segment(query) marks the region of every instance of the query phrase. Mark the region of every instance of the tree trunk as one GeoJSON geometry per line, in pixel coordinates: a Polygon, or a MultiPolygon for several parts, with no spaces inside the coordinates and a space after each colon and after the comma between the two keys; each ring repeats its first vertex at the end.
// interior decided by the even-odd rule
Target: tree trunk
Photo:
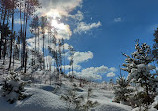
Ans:
{"type": "MultiPolygon", "coordinates": [[[[0,43],[0,60],[2,56],[2,43],[4,36],[4,26],[7,13],[6,7],[5,10],[4,13],[5,11],[3,19],[3,24],[1,26],[3,27],[2,30],[0,43]]],[[[2,14],[3,16],[3,13],[2,14]]]]}
{"type": "MultiPolygon", "coordinates": [[[[11,38],[10,49],[10,53],[9,66],[9,70],[11,68],[12,56],[12,49],[14,34],[15,36],[14,29],[14,8],[12,11],[12,33],[11,38]]],[[[14,2],[14,0],[13,0],[13,4],[14,2]]]]}

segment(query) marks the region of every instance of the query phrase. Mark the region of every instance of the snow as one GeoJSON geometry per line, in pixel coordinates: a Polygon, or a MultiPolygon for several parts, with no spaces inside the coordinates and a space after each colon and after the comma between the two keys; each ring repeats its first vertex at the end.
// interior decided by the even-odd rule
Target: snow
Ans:
{"type": "MultiPolygon", "coordinates": [[[[26,92],[24,92],[31,95],[31,96],[21,101],[18,101],[13,104],[9,104],[4,98],[5,97],[0,97],[0,111],[67,111],[67,106],[65,102],[60,99],[60,95],[53,94],[53,93],[48,90],[54,87],[47,85],[40,85],[41,89],[38,88],[26,88],[26,92]],[[43,87],[45,90],[42,89],[43,87]],[[48,91],[46,91],[47,89],[48,91]]],[[[98,89],[93,89],[93,94],[91,98],[92,101],[96,101],[96,99],[99,103],[99,104],[96,108],[92,108],[92,111],[94,110],[97,111],[131,111],[131,107],[129,106],[124,105],[112,102],[112,99],[114,96],[112,91],[104,90],[97,88],[98,89]]],[[[84,95],[85,97],[87,93],[85,89],[83,92],[79,92],[77,93],[84,95]]],[[[76,111],[72,108],[71,109],[72,111],[76,111]]],[[[67,90],[65,89],[64,89],[65,91],[67,90]]]]}
{"type": "Polygon", "coordinates": [[[96,108],[97,111],[131,111],[131,109],[128,110],[128,107],[119,107],[115,105],[105,104],[96,108]]]}
{"type": "MultiPolygon", "coordinates": [[[[79,81],[75,79],[74,79],[73,83],[69,81],[69,78],[66,78],[62,77],[62,84],[60,88],[55,93],[54,91],[56,87],[55,83],[52,82],[51,85],[46,84],[42,84],[45,82],[41,80],[41,84],[36,84],[34,83],[27,87],[25,93],[32,96],[20,101],[17,101],[13,104],[9,104],[4,97],[0,97],[0,111],[67,111],[68,108],[66,102],[60,99],[61,95],[66,93],[67,90],[72,89],[72,84],[74,83],[77,85],[79,85],[79,81]]],[[[82,88],[79,87],[77,91],[77,94],[82,95],[85,97],[87,96],[87,90],[90,86],[92,88],[92,92],[94,93],[92,95],[89,100],[96,101],[100,104],[96,107],[91,109],[91,111],[132,111],[132,107],[118,103],[112,102],[112,101],[114,97],[113,91],[110,85],[110,84],[103,83],[105,84],[91,83],[92,84],[87,83],[89,84],[84,84],[82,88]]],[[[15,67],[19,67],[19,65],[18,61],[15,61],[15,67]]],[[[37,73],[39,76],[43,74],[43,72],[42,71],[38,71],[37,73]]],[[[5,69],[4,68],[0,68],[0,73],[4,74],[3,73],[1,69],[5,69]]],[[[70,111],[75,111],[73,107],[72,108],[71,106],[70,111]]],[[[152,107],[150,111],[157,111],[152,107]]],[[[147,66],[151,69],[153,67],[149,66],[147,66]]],[[[6,66],[6,69],[8,65],[4,65],[5,68],[6,66]]],[[[158,100],[155,100],[155,104],[157,101],[158,100]]],[[[0,65],[0,67],[2,67],[2,65],[0,65]]],[[[6,75],[8,74],[6,73],[5,73],[6,75]]],[[[137,109],[136,107],[135,111],[137,109]]],[[[1,64],[1,60],[0,62],[1,64]]]]}
{"type": "Polygon", "coordinates": [[[29,97],[22,101],[17,101],[17,102],[13,104],[9,104],[8,101],[7,103],[3,97],[0,97],[0,110],[3,111],[65,111],[67,108],[65,103],[61,100],[60,100],[59,96],[56,95],[50,92],[39,89],[31,88],[27,88],[26,94],[27,93],[33,95],[29,97]]]}
{"type": "Polygon", "coordinates": [[[100,105],[95,108],[95,111],[131,111],[132,108],[129,106],[117,103],[112,102],[112,100],[114,96],[113,91],[109,91],[105,90],[96,89],[92,91],[94,92],[93,93],[92,100],[96,100],[98,101],[100,105]]]}

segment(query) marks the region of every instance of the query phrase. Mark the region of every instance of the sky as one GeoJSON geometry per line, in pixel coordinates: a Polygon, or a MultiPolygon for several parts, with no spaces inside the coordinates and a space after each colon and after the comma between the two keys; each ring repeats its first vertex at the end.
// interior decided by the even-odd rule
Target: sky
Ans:
{"type": "MultiPolygon", "coordinates": [[[[70,45],[75,49],[74,62],[75,73],[77,76],[81,76],[86,78],[90,78],[94,80],[101,81],[108,81],[112,78],[115,79],[119,74],[119,65],[123,65],[125,58],[121,53],[123,52],[129,55],[134,51],[135,40],[139,38],[141,43],[145,42],[152,47],[154,38],[153,34],[158,25],[158,15],[157,10],[158,0],[46,0],[39,0],[42,4],[43,8],[38,10],[37,14],[41,15],[45,15],[60,19],[60,23],[55,22],[57,21],[52,21],[52,25],[57,25],[59,38],[64,38],[66,42],[65,47],[69,47],[67,46],[70,45]]],[[[27,41],[31,44],[32,38],[27,41]]],[[[69,60],[69,57],[66,58],[69,60]]]]}
{"type": "MultiPolygon", "coordinates": [[[[120,53],[122,52],[126,53],[130,55],[134,50],[135,40],[139,38],[141,43],[145,42],[149,45],[152,46],[154,37],[153,36],[154,31],[157,27],[158,23],[158,15],[157,13],[158,7],[157,8],[158,1],[156,0],[105,0],[83,0],[82,7],[82,8],[77,9],[80,10],[84,15],[84,19],[83,21],[87,23],[91,23],[100,21],[101,22],[101,26],[97,27],[85,32],[83,32],[80,34],[73,34],[69,42],[69,43],[73,45],[76,50],[83,51],[89,51],[93,52],[93,59],[89,60],[81,65],[85,68],[93,66],[94,67],[98,67],[103,65],[109,67],[115,67],[118,71],[114,72],[116,75],[114,78],[119,74],[119,65],[123,64],[125,57],[120,53]]],[[[103,79],[108,81],[112,77],[107,77],[107,73],[102,75],[103,79]]]]}

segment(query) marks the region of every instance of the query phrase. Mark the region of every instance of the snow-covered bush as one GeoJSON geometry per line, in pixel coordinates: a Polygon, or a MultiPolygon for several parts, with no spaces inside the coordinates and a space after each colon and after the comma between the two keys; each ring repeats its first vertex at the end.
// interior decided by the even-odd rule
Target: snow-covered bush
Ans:
{"type": "Polygon", "coordinates": [[[125,77],[120,76],[116,81],[116,85],[114,87],[114,94],[115,96],[113,101],[116,102],[120,103],[121,102],[125,103],[125,104],[129,103],[127,102],[128,100],[126,99],[128,99],[130,94],[132,91],[132,90],[129,86],[129,82],[127,81],[125,77]]]}
{"type": "Polygon", "coordinates": [[[83,105],[82,104],[82,109],[85,111],[87,111],[91,108],[95,107],[99,104],[96,100],[94,103],[91,99],[90,101],[90,97],[92,96],[92,90],[93,89],[89,88],[88,87],[87,96],[87,97],[83,99],[85,99],[83,105]]]}
{"type": "Polygon", "coordinates": [[[94,101],[90,100],[90,98],[92,95],[92,89],[90,88],[88,88],[87,94],[86,96],[80,95],[77,93],[77,89],[78,89],[76,84],[74,84],[72,89],[68,91],[68,93],[64,95],[61,96],[61,99],[65,101],[66,101],[69,109],[68,109],[69,111],[70,107],[74,107],[75,109],[75,111],[87,111],[91,108],[96,107],[94,106],[98,105],[98,102],[97,101],[93,102],[94,101]]]}
{"type": "Polygon", "coordinates": [[[10,75],[5,78],[4,79],[2,83],[1,94],[2,92],[1,96],[5,97],[8,103],[9,102],[11,104],[18,100],[22,100],[26,98],[27,96],[27,94],[25,94],[24,86],[29,82],[26,82],[22,81],[19,75],[20,74],[14,73],[16,72],[12,72],[9,74],[10,75]]]}
{"type": "Polygon", "coordinates": [[[73,89],[69,90],[67,94],[61,96],[61,99],[67,102],[68,108],[69,111],[70,107],[74,106],[75,108],[75,110],[80,110],[82,106],[81,104],[83,100],[84,99],[82,95],[77,95],[77,91],[76,90],[77,86],[75,83],[73,86],[73,89]]]}
{"type": "Polygon", "coordinates": [[[121,69],[128,72],[128,76],[127,79],[133,87],[134,87],[135,91],[131,96],[131,102],[133,106],[147,106],[151,104],[153,102],[155,94],[156,88],[157,87],[155,78],[151,73],[152,70],[156,68],[149,63],[151,63],[153,62],[153,58],[151,56],[151,50],[149,46],[145,43],[143,43],[140,47],[140,45],[137,41],[137,44],[135,46],[136,51],[134,53],[133,52],[131,57],[125,54],[122,54],[127,57],[125,60],[126,64],[123,64],[124,67],[126,67],[121,69]]]}

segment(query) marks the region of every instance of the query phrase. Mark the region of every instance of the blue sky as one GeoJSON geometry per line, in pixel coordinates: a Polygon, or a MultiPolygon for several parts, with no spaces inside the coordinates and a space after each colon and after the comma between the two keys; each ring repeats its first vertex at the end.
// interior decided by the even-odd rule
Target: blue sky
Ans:
{"type": "MultiPolygon", "coordinates": [[[[157,12],[158,8],[158,1],[156,0],[95,0],[47,0],[47,2],[42,0],[38,0],[42,3],[43,8],[38,10],[38,15],[45,15],[53,17],[57,17],[61,19],[60,23],[56,24],[56,22],[52,23],[52,24],[58,25],[57,28],[59,28],[58,32],[59,36],[64,36],[67,43],[66,46],[70,45],[73,46],[76,51],[75,56],[74,64],[76,68],[75,73],[76,75],[86,77],[90,77],[94,79],[105,80],[107,81],[112,78],[115,79],[119,73],[119,65],[123,65],[121,64],[124,63],[124,58],[121,53],[122,52],[126,53],[130,55],[134,50],[135,40],[139,38],[141,43],[145,42],[152,47],[153,42],[153,38],[154,29],[156,29],[158,25],[158,16],[157,12]],[[114,77],[106,77],[109,75],[114,77]],[[63,27],[62,28],[58,27],[59,26],[63,27]]],[[[31,44],[30,47],[31,49],[34,45],[32,44],[33,39],[27,42],[31,44]]]]}
{"type": "MultiPolygon", "coordinates": [[[[156,0],[101,0],[84,0],[82,6],[82,8],[77,8],[83,12],[84,16],[85,17],[84,22],[89,23],[100,21],[102,25],[99,27],[91,30],[86,33],[72,35],[71,39],[70,39],[69,43],[73,45],[76,50],[81,51],[89,51],[93,52],[94,56],[92,60],[87,61],[81,65],[85,68],[93,66],[96,67],[103,65],[110,67],[114,67],[118,69],[119,65],[123,63],[125,58],[121,55],[121,52],[125,52],[125,53],[129,54],[134,51],[134,42],[136,39],[140,39],[140,42],[145,42],[152,46],[153,42],[153,34],[158,24],[158,16],[157,11],[158,9],[157,4],[158,6],[158,1],[156,0]]],[[[115,73],[118,75],[119,71],[115,73]]]]}

